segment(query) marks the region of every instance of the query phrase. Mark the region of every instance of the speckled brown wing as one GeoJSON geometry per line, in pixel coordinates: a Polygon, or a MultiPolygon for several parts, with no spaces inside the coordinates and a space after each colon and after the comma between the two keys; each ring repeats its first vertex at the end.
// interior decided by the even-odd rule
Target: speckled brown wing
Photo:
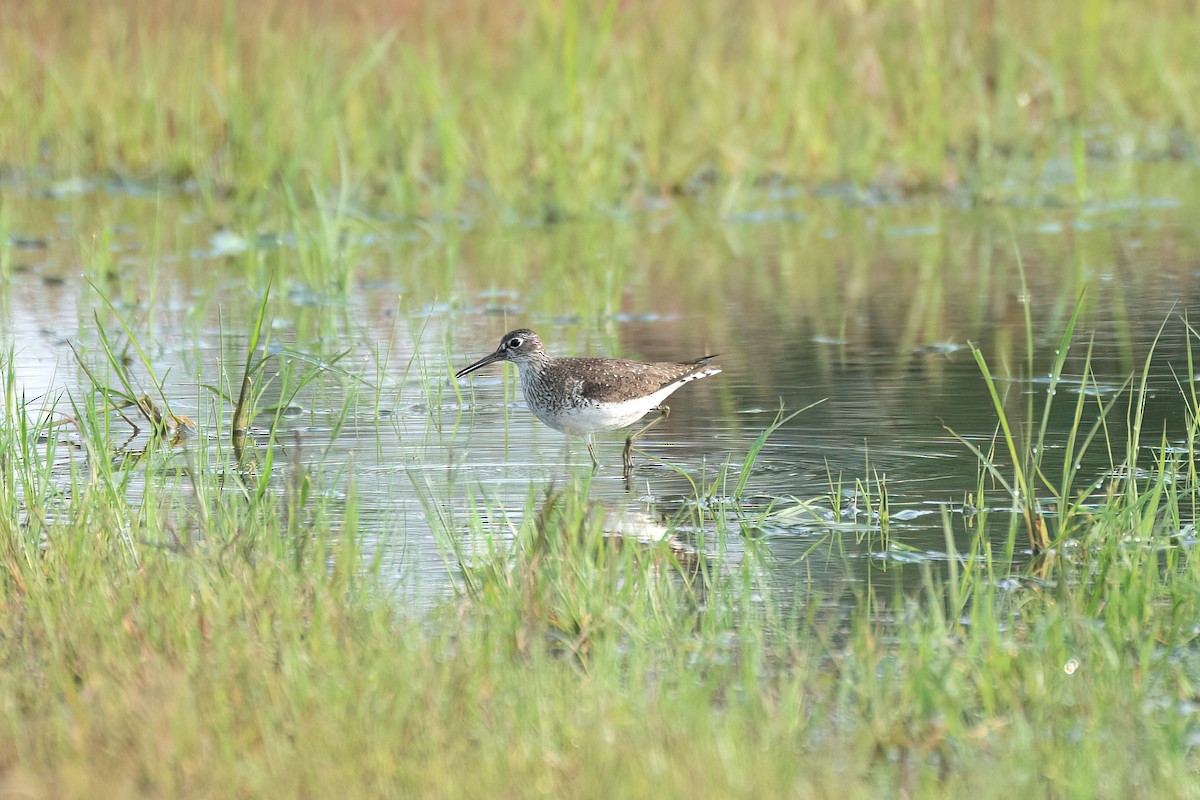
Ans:
{"type": "Polygon", "coordinates": [[[671,362],[649,363],[607,358],[580,358],[558,359],[552,365],[551,370],[567,370],[569,375],[578,382],[578,395],[589,402],[614,403],[636,397],[647,396],[703,368],[714,356],[707,356],[692,362],[683,363],[671,362]]]}

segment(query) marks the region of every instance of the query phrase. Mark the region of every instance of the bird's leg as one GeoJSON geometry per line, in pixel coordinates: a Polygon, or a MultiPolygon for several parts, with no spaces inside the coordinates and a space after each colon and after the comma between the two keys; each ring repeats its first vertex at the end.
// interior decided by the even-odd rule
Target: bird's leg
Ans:
{"type": "Polygon", "coordinates": [[[590,433],[586,435],[586,443],[593,465],[593,472],[599,468],[599,463],[595,453],[592,435],[590,433]]]}
{"type": "Polygon", "coordinates": [[[655,425],[667,418],[670,410],[668,406],[660,406],[653,409],[661,413],[641,428],[627,437],[623,454],[624,468],[627,476],[632,470],[633,466],[631,454],[633,443],[647,431],[655,425]]]}

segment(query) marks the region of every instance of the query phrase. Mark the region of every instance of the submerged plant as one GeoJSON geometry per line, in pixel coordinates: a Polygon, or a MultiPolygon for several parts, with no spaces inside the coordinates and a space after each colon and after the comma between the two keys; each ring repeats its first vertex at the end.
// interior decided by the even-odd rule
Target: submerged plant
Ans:
{"type": "MultiPolygon", "coordinates": [[[[1095,509],[1098,501],[1105,509],[1119,506],[1127,517],[1126,536],[1150,536],[1164,513],[1170,522],[1166,530],[1178,532],[1190,515],[1182,513],[1178,503],[1195,493],[1195,469],[1177,448],[1170,445],[1164,429],[1153,465],[1144,464],[1148,449],[1142,440],[1151,367],[1162,326],[1151,343],[1140,371],[1114,390],[1104,391],[1092,368],[1092,345],[1089,341],[1079,369],[1070,426],[1058,442],[1050,440],[1050,417],[1074,335],[1079,312],[1078,304],[1059,341],[1039,416],[1031,393],[1022,425],[1014,423],[981,350],[972,348],[998,416],[998,432],[1009,457],[1010,479],[1002,462],[952,431],[953,435],[976,455],[984,472],[1009,495],[1016,518],[1023,521],[1033,555],[1045,554],[1064,545],[1069,538],[1094,538],[1098,530],[1113,530],[1112,520],[1100,526],[1095,509]],[[1080,482],[1086,462],[1097,447],[1101,450],[1099,474],[1080,482]],[[1120,426],[1114,411],[1124,396],[1128,410],[1120,426]],[[1060,451],[1061,462],[1050,464],[1046,454],[1060,451]]],[[[1196,414],[1189,412],[1184,452],[1192,452],[1197,431],[1196,414]]],[[[1193,378],[1189,357],[1187,387],[1180,386],[1182,402],[1191,403],[1193,378]]],[[[1010,536],[1008,548],[1011,559],[1013,542],[1010,536]]]]}
{"type": "MultiPolygon", "coordinates": [[[[450,526],[442,530],[440,539],[459,580],[462,593],[494,630],[507,630],[516,653],[538,645],[534,640],[541,637],[554,648],[562,648],[585,662],[598,641],[628,636],[638,629],[661,626],[668,631],[716,581],[713,557],[672,537],[667,527],[636,521],[628,523],[617,518],[614,511],[587,498],[588,485],[571,483],[562,488],[550,487],[538,498],[532,490],[523,512],[512,519],[501,517],[488,524],[475,516],[465,534],[450,526]]],[[[423,497],[428,510],[433,501],[423,497]]]]}

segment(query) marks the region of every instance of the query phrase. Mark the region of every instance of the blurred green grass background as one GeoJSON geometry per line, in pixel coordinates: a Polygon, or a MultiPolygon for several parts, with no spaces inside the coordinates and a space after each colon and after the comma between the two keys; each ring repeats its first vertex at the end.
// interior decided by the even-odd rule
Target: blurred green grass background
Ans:
{"type": "Polygon", "coordinates": [[[649,196],[694,192],[717,180],[727,193],[763,180],[884,182],[907,191],[963,190],[979,201],[1023,197],[1047,158],[1074,163],[1077,189],[1087,192],[1087,158],[1152,159],[1193,157],[1200,82],[1194,4],[1186,0],[1133,3],[1075,0],[1048,7],[1014,0],[742,3],[720,0],[637,2],[302,2],[63,2],[32,0],[0,6],[0,159],[7,170],[193,179],[217,193],[254,193],[278,181],[351,186],[357,197],[418,214],[469,210],[550,218],[637,204],[649,196]]]}

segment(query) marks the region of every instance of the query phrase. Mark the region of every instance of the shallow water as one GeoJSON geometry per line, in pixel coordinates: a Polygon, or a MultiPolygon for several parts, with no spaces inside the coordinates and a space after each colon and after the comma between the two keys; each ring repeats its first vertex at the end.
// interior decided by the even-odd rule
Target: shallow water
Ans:
{"type": "MultiPolygon", "coordinates": [[[[548,226],[400,220],[360,211],[340,219],[331,245],[319,235],[321,212],[302,218],[215,208],[183,189],[138,190],[131,184],[80,183],[77,192],[46,192],[31,181],[9,185],[2,311],[20,389],[37,408],[86,391],[87,381],[66,342],[92,367],[101,362],[96,325],[122,339],[101,291],[126,318],[165,385],[171,409],[198,421],[193,450],[213,459],[230,410],[202,385],[235,385],[266,277],[274,275],[269,327],[275,351],[330,364],[281,417],[282,464],[304,463],[335,510],[353,481],[363,533],[401,595],[419,603],[448,591],[453,575],[434,530],[465,537],[473,516],[501,537],[549,487],[592,474],[584,445],[543,426],[522,408],[512,367],[490,366],[454,390],[451,373],[490,351],[510,327],[533,326],[556,355],[603,354],[680,361],[716,351],[723,374],[685,387],[670,399],[671,417],[645,437],[630,488],[620,477],[621,432],[597,437],[603,466],[590,482],[591,495],[638,531],[661,520],[683,521],[686,538],[704,538],[722,518],[770,551],[768,581],[784,591],[816,583],[831,603],[851,596],[868,581],[877,589],[921,581],[911,562],[938,564],[946,558],[945,519],[963,546],[981,508],[999,552],[1009,544],[1011,500],[990,480],[981,500],[978,459],[950,430],[987,451],[998,419],[967,342],[979,345],[1005,394],[1007,413],[1020,420],[1031,397],[1039,420],[1057,341],[1079,297],[1082,319],[1053,408],[1047,451],[1051,466],[1082,390],[1090,405],[1110,399],[1158,340],[1150,372],[1148,442],[1182,443],[1186,421],[1177,383],[1188,375],[1184,316],[1196,310],[1200,281],[1194,198],[1144,192],[1080,205],[977,209],[950,202],[885,202],[862,193],[762,190],[731,210],[663,201],[644,211],[548,226]],[[774,433],[752,465],[740,503],[729,497],[754,441],[778,412],[809,408],[774,433]],[[1033,324],[1034,378],[1025,369],[1026,314],[1033,324]],[[693,483],[705,488],[705,515],[697,531],[693,483]],[[1089,340],[1096,385],[1079,384],[1089,340]],[[886,486],[887,538],[879,514],[879,486],[886,486]]],[[[1103,475],[1109,460],[1098,448],[1082,463],[1088,480],[1103,475]]],[[[131,370],[149,387],[145,371],[131,355],[131,370]]],[[[738,559],[741,541],[735,536],[727,558],[738,559]]]]}

